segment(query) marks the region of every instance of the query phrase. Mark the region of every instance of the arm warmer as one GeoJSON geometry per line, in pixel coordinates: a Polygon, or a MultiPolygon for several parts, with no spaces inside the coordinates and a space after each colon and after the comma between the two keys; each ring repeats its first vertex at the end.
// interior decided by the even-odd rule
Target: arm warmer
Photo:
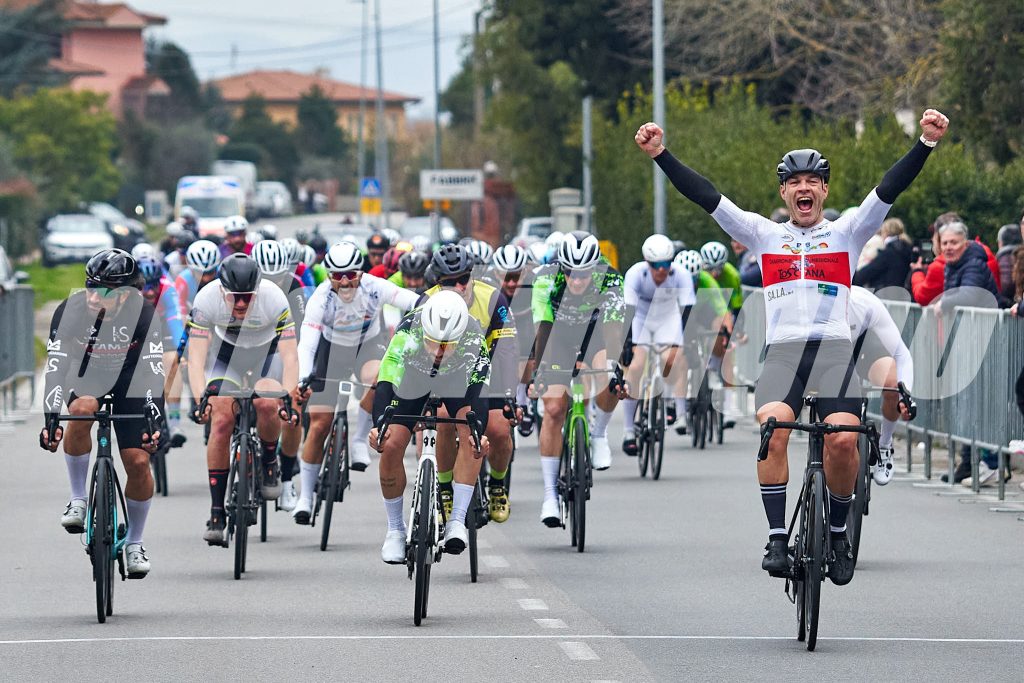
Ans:
{"type": "Polygon", "coordinates": [[[708,213],[713,213],[718,206],[722,196],[710,181],[685,165],[678,160],[666,149],[654,159],[678,191],[688,199],[700,206],[708,213]]]}
{"type": "Polygon", "coordinates": [[[895,163],[886,173],[876,189],[876,194],[886,204],[893,204],[899,195],[906,190],[922,169],[932,149],[918,140],[910,151],[895,163]]]}

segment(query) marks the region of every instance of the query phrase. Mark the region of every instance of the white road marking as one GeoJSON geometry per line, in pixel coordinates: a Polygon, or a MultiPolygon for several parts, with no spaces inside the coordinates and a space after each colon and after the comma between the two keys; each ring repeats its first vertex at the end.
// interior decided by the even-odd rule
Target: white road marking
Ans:
{"type": "Polygon", "coordinates": [[[600,660],[598,656],[586,643],[580,642],[560,642],[559,646],[571,660],[578,661],[585,661],[600,660]]]}
{"type": "Polygon", "coordinates": [[[518,603],[521,609],[529,611],[545,611],[549,609],[546,603],[540,599],[518,599],[518,603]]]}
{"type": "MultiPolygon", "coordinates": [[[[0,640],[0,645],[146,642],[160,642],[173,641],[192,642],[209,641],[216,642],[239,641],[375,641],[402,640],[542,640],[567,638],[566,634],[552,635],[537,634],[521,635],[485,635],[481,634],[453,635],[264,635],[242,636],[154,636],[44,639],[0,640]]],[[[790,636],[719,636],[697,635],[625,635],[603,634],[574,634],[569,637],[581,640],[663,640],[686,641],[787,641],[794,639],[790,636]]],[[[1024,638],[1008,639],[900,637],[818,637],[819,641],[876,642],[979,645],[977,644],[1001,644],[1024,645],[1024,638]]]]}
{"type": "Polygon", "coordinates": [[[503,587],[509,590],[521,590],[529,588],[527,584],[523,579],[517,578],[502,578],[500,581],[503,587]]]}
{"type": "Polygon", "coordinates": [[[507,568],[511,565],[503,556],[482,556],[480,558],[485,565],[490,568],[507,568]]]}
{"type": "Polygon", "coordinates": [[[534,621],[540,626],[544,628],[555,629],[564,629],[568,628],[565,622],[561,619],[539,618],[535,618],[534,621]]]}

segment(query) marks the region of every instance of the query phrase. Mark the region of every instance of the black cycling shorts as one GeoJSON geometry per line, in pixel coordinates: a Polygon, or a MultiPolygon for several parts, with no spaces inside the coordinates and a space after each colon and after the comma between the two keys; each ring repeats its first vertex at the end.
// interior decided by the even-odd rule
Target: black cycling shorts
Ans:
{"type": "Polygon", "coordinates": [[[585,338],[586,329],[584,325],[570,326],[556,323],[552,328],[543,352],[543,356],[540,360],[550,369],[559,370],[569,370],[573,369],[578,358],[587,365],[592,367],[596,353],[606,348],[602,332],[602,323],[599,321],[594,324],[589,340],[585,338]],[[580,348],[584,341],[588,342],[580,354],[580,348]]]}
{"type": "MultiPolygon", "coordinates": [[[[360,371],[367,362],[381,360],[386,352],[388,341],[382,333],[374,337],[362,340],[358,347],[345,346],[328,342],[321,335],[315,355],[313,374],[318,377],[346,380],[353,376],[356,381],[360,381],[360,371]]],[[[337,384],[333,383],[325,386],[325,382],[314,382],[310,385],[312,393],[307,405],[335,407],[337,400],[337,384]]]]}
{"type": "MultiPolygon", "coordinates": [[[[471,410],[475,412],[475,416],[479,423],[481,436],[486,429],[488,422],[488,400],[482,397],[470,399],[464,398],[442,398],[441,403],[450,417],[457,417],[459,410],[468,405],[471,410]]],[[[392,402],[396,415],[421,415],[430,393],[421,397],[412,399],[395,397],[392,402]]],[[[417,420],[400,418],[393,420],[393,424],[401,424],[412,430],[417,420]]]]}
{"type": "Polygon", "coordinates": [[[803,398],[811,391],[817,391],[818,418],[822,420],[833,413],[844,412],[859,416],[861,407],[860,380],[853,365],[853,346],[849,340],[813,340],[806,343],[798,342],[772,344],[768,346],[765,361],[755,389],[755,405],[758,410],[767,403],[781,401],[790,406],[798,419],[803,406],[803,398]]]}
{"type": "MultiPolygon", "coordinates": [[[[69,392],[68,409],[77,398],[90,396],[99,399],[106,393],[110,393],[113,398],[113,414],[129,414],[144,415],[147,404],[146,397],[137,395],[129,396],[128,391],[132,378],[130,373],[122,373],[115,385],[109,392],[90,391],[88,387],[73,387],[69,392]]],[[[148,432],[148,425],[145,417],[137,419],[114,421],[113,426],[119,449],[136,448],[143,448],[142,435],[148,432]]]]}

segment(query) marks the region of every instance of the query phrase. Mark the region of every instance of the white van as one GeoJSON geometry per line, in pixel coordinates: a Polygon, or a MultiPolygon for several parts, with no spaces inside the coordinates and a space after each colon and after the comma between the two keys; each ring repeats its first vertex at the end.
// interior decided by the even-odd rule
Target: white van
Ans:
{"type": "Polygon", "coordinates": [[[186,176],[179,179],[175,199],[174,219],[180,221],[182,207],[191,206],[199,215],[199,238],[205,238],[210,236],[223,237],[226,218],[236,215],[245,215],[245,192],[238,178],[231,176],[186,176]]]}

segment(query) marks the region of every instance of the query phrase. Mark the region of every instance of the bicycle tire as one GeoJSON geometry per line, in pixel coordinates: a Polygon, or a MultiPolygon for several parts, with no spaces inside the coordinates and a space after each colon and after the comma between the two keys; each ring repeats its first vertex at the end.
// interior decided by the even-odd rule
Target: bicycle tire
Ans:
{"type": "MultiPolygon", "coordinates": [[[[635,421],[639,435],[637,442],[638,451],[637,456],[639,471],[641,478],[645,478],[649,467],[650,453],[649,441],[650,427],[650,413],[647,400],[642,397],[637,406],[638,415],[635,421]]],[[[646,385],[641,389],[640,396],[643,397],[646,392],[646,385]]]]}
{"type": "Polygon", "coordinates": [[[714,444],[715,440],[715,426],[717,422],[716,410],[709,401],[709,405],[705,420],[706,436],[706,444],[714,444]]]}
{"type": "Polygon", "coordinates": [[[576,548],[577,544],[576,520],[574,506],[575,493],[573,484],[572,457],[568,439],[569,427],[567,423],[564,428],[563,440],[559,466],[558,489],[562,516],[562,520],[568,520],[571,546],[576,548]]]}
{"type": "Polygon", "coordinates": [[[577,552],[584,553],[585,543],[586,521],[586,502],[588,495],[588,481],[589,447],[585,422],[580,418],[576,418],[575,437],[573,464],[575,489],[574,494],[574,505],[576,521],[577,552]]]}
{"type": "Polygon", "coordinates": [[[654,422],[655,428],[655,438],[653,442],[653,447],[651,455],[651,472],[653,481],[659,480],[663,461],[663,456],[665,440],[666,425],[665,410],[665,399],[661,397],[656,399],[656,414],[654,422]]]}
{"type": "Polygon", "coordinates": [[[331,445],[324,471],[326,479],[324,490],[322,494],[324,506],[320,545],[320,551],[326,551],[328,543],[333,512],[333,508],[337,495],[337,489],[339,485],[341,439],[337,438],[337,431],[332,429],[331,445]]]}
{"type": "Polygon", "coordinates": [[[432,487],[436,488],[433,462],[425,459],[422,464],[418,484],[418,508],[415,528],[413,532],[415,585],[414,610],[414,624],[419,627],[426,612],[426,605],[429,588],[429,555],[432,551],[433,540],[431,530],[433,519],[436,524],[436,512],[431,509],[432,487]]]}
{"type": "Polygon", "coordinates": [[[97,616],[99,624],[105,623],[111,601],[109,596],[112,583],[113,565],[113,520],[112,516],[113,500],[109,469],[103,460],[97,462],[94,476],[93,493],[91,541],[91,557],[93,564],[93,574],[95,585],[97,616]]]}
{"type": "Polygon", "coordinates": [[[260,542],[266,542],[267,538],[267,528],[268,518],[267,511],[268,507],[267,502],[265,499],[260,502],[260,542]]]}
{"type": "Polygon", "coordinates": [[[858,441],[858,449],[859,465],[855,485],[854,496],[848,511],[847,523],[853,556],[853,561],[855,568],[858,558],[867,498],[866,489],[867,485],[865,478],[870,476],[870,468],[868,467],[869,455],[866,448],[866,437],[861,435],[858,441]]]}
{"type": "Polygon", "coordinates": [[[234,580],[239,580],[245,569],[245,558],[247,542],[248,521],[249,467],[248,439],[244,437],[239,440],[238,451],[235,462],[234,470],[235,474],[234,487],[234,541],[235,545],[233,574],[234,580]]]}
{"type": "Polygon", "coordinates": [[[470,512],[468,516],[469,522],[467,525],[468,539],[467,543],[469,554],[471,583],[476,583],[478,579],[478,531],[480,524],[480,517],[483,506],[483,500],[481,490],[482,485],[483,487],[482,477],[478,476],[474,489],[470,512]]]}
{"type": "Polygon", "coordinates": [[[806,547],[809,554],[805,557],[804,602],[806,614],[806,645],[809,652],[815,649],[818,630],[821,586],[825,575],[826,551],[825,538],[828,534],[827,519],[825,513],[826,506],[824,472],[820,470],[816,470],[811,473],[808,487],[806,512],[808,522],[806,547]]]}
{"type": "Polygon", "coordinates": [[[342,447],[339,474],[337,496],[336,502],[343,502],[345,493],[350,485],[350,456],[347,419],[342,422],[343,432],[342,447]]]}
{"type": "Polygon", "coordinates": [[[718,445],[722,445],[724,441],[725,420],[724,413],[720,411],[716,411],[717,419],[717,431],[716,440],[718,445]]]}
{"type": "Polygon", "coordinates": [[[152,466],[155,488],[155,492],[164,497],[168,496],[166,461],[166,455],[164,451],[159,451],[150,455],[150,461],[152,466]]]}

